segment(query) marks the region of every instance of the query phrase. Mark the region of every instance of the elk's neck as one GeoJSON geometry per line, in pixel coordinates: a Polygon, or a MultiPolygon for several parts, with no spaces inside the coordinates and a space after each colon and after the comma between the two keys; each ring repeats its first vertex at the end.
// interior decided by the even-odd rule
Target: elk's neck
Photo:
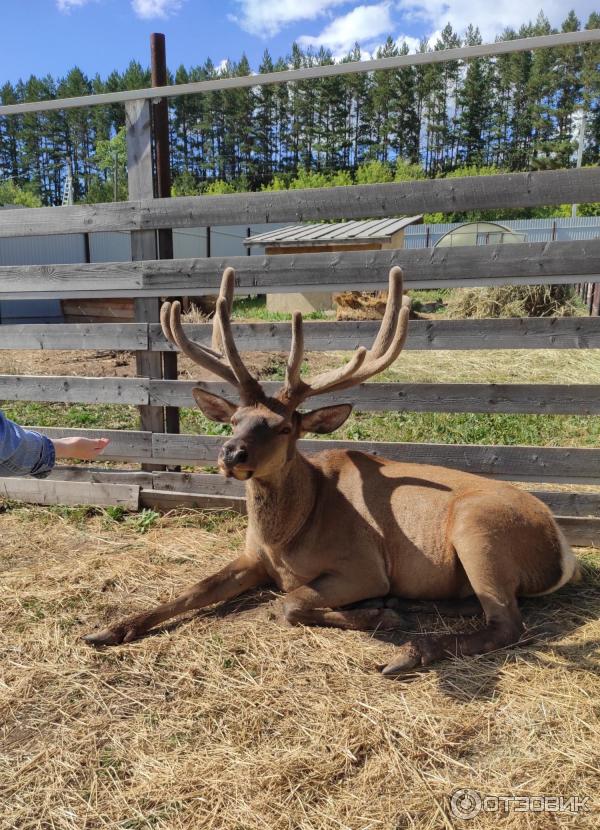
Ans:
{"type": "Polygon", "coordinates": [[[256,536],[265,544],[271,546],[281,546],[291,542],[304,526],[314,507],[317,493],[316,470],[308,460],[296,452],[293,457],[285,466],[269,477],[263,478],[252,478],[247,485],[247,505],[249,521],[256,536]]]}

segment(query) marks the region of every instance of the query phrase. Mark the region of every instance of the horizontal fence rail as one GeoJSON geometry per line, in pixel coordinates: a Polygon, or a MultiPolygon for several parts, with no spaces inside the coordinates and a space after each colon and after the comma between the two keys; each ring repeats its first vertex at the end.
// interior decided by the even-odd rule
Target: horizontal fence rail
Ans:
{"type": "Polygon", "coordinates": [[[338,76],[460,60],[467,61],[479,57],[496,56],[544,48],[571,46],[600,41],[600,30],[585,30],[574,32],[560,33],[443,50],[437,50],[357,62],[350,62],[254,75],[195,82],[151,88],[115,92],[69,98],[0,106],[0,116],[121,103],[134,100],[155,99],[236,89],[338,76]]]}
{"type": "MultiPolygon", "coordinates": [[[[469,412],[487,413],[568,414],[586,415],[600,414],[600,389],[599,385],[508,384],[414,383],[395,382],[391,383],[367,383],[354,388],[318,397],[320,406],[349,403],[360,411],[395,411],[464,413],[469,412]]],[[[157,405],[187,407],[195,406],[191,391],[199,383],[184,381],[163,381],[149,381],[150,404],[157,405]]],[[[202,388],[236,402],[237,395],[231,393],[231,387],[222,383],[201,382],[202,388]]],[[[274,395],[281,387],[281,383],[267,382],[262,384],[267,394],[274,395]]]]}
{"type": "MultiPolygon", "coordinates": [[[[404,350],[539,349],[575,349],[600,348],[600,317],[552,318],[475,319],[463,320],[411,320],[404,350]]],[[[303,326],[306,351],[343,351],[371,345],[380,327],[380,321],[339,321],[333,322],[305,321],[303,326]]],[[[288,351],[291,338],[291,323],[234,323],[233,330],[236,344],[241,351],[288,351]]],[[[206,324],[184,325],[185,334],[210,346],[212,326],[206,324]]],[[[176,348],[165,339],[159,325],[150,325],[150,348],[157,350],[171,350],[176,348]]],[[[0,348],[2,343],[2,330],[0,326],[0,348]]]]}
{"type": "MultiPolygon", "coordinates": [[[[110,474],[116,477],[122,476],[120,484],[110,480],[87,479],[82,475],[70,477],[68,470],[57,468],[50,479],[42,480],[0,478],[0,496],[42,505],[53,504],[90,505],[105,507],[117,505],[127,510],[150,508],[166,511],[183,507],[205,509],[213,511],[232,511],[242,514],[246,512],[245,498],[242,494],[194,493],[188,490],[178,491],[172,488],[178,484],[173,480],[162,482],[155,478],[144,483],[133,480],[133,476],[142,474],[129,474],[117,471],[110,474]],[[161,483],[165,484],[166,489],[158,489],[161,483]],[[123,483],[127,477],[130,483],[123,483]]],[[[600,540],[600,520],[597,516],[597,504],[585,496],[575,502],[565,497],[572,494],[556,494],[543,491],[533,493],[548,505],[555,513],[557,521],[570,544],[586,546],[598,544],[600,540]],[[590,511],[591,515],[581,515],[581,509],[590,511]]],[[[212,486],[206,482],[207,478],[218,478],[214,476],[203,476],[200,486],[209,491],[212,486]]]]}
{"type": "Polygon", "coordinates": [[[565,284],[600,279],[600,238],[581,241],[562,241],[493,246],[394,250],[215,258],[68,265],[0,266],[0,296],[4,299],[103,297],[149,297],[214,294],[218,292],[223,270],[228,266],[236,268],[236,285],[240,291],[253,294],[322,291],[341,291],[347,289],[375,290],[387,286],[389,268],[395,265],[403,267],[406,288],[442,288],[454,286],[481,286],[499,284],[565,284]]]}
{"type": "MultiPolygon", "coordinates": [[[[600,464],[600,449],[549,447],[396,443],[362,441],[300,440],[299,449],[309,454],[331,449],[346,449],[366,452],[394,460],[440,465],[488,476],[514,481],[577,484],[598,484],[600,464]]],[[[176,435],[120,430],[92,430],[42,427],[32,427],[51,438],[81,435],[92,437],[110,437],[111,443],[102,456],[107,461],[143,461],[151,460],[164,464],[215,465],[223,436],[195,435],[176,435]]]]}
{"type": "MultiPolygon", "coordinates": [[[[600,413],[599,385],[519,384],[414,383],[394,382],[390,383],[367,383],[351,389],[319,396],[320,405],[351,403],[359,411],[455,412],[594,415],[600,413]]],[[[67,403],[151,405],[195,408],[192,389],[200,384],[195,381],[175,381],[144,378],[89,378],[65,376],[32,376],[2,375],[0,379],[0,393],[4,401],[63,402],[67,403]]],[[[201,387],[208,391],[237,402],[238,395],[229,385],[218,382],[200,382],[201,387]]],[[[268,395],[273,395],[281,389],[281,382],[263,382],[263,387],[268,395]]]]}
{"type": "MultiPolygon", "coordinates": [[[[466,320],[410,320],[409,333],[404,350],[553,349],[581,349],[600,348],[600,317],[565,317],[559,318],[470,319],[466,320]]],[[[0,324],[0,350],[97,350],[132,351],[137,350],[170,351],[176,348],[164,338],[159,324],[129,323],[100,323],[96,324],[0,324]]],[[[305,351],[351,351],[362,345],[371,346],[380,326],[380,321],[309,321],[304,322],[305,351]]],[[[241,351],[288,351],[291,339],[291,323],[285,322],[245,323],[235,321],[232,326],[236,344],[241,351]]],[[[186,334],[199,342],[211,346],[212,324],[184,324],[186,334]]]]}
{"type": "Polygon", "coordinates": [[[106,349],[124,351],[147,350],[149,345],[149,324],[139,323],[128,323],[44,324],[28,323],[30,324],[0,324],[0,350],[90,350],[94,351],[106,349]]]}
{"type": "MultiPolygon", "coordinates": [[[[214,473],[140,472],[112,469],[100,469],[84,466],[58,466],[52,472],[50,478],[59,480],[96,483],[116,482],[126,485],[137,485],[142,488],[176,492],[181,495],[186,493],[223,496],[243,499],[245,495],[245,484],[232,478],[226,478],[214,473]]],[[[550,507],[556,515],[569,516],[583,516],[600,518],[600,493],[589,493],[573,491],[567,492],[548,490],[529,490],[550,507]]]]}
{"type": "Polygon", "coordinates": [[[120,506],[128,510],[137,510],[139,506],[140,486],[119,484],[112,481],[97,483],[82,481],[36,480],[12,478],[0,478],[0,498],[5,498],[43,505],[57,504],[70,505],[120,506]]]}
{"type": "Polygon", "coordinates": [[[415,215],[423,213],[519,208],[598,201],[600,191],[600,166],[590,168],[494,175],[296,190],[155,199],[130,202],[43,208],[25,208],[0,211],[0,238],[38,235],[203,227],[208,226],[310,221],[388,217],[400,214],[415,215]]]}

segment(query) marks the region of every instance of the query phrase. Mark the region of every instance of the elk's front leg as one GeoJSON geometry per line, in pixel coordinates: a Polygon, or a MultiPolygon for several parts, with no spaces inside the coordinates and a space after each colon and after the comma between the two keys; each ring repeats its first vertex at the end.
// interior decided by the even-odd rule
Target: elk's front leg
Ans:
{"type": "Polygon", "coordinates": [[[129,642],[163,622],[185,612],[202,608],[215,603],[229,600],[252,588],[268,582],[269,578],[261,562],[249,554],[244,554],[215,574],[197,583],[169,602],[164,603],[148,611],[135,614],[104,630],[86,635],[82,638],[91,645],[112,645],[129,642]]]}
{"type": "Polygon", "coordinates": [[[300,587],[286,596],[283,603],[284,616],[289,623],[335,627],[361,630],[390,629],[404,626],[405,620],[392,609],[385,607],[344,608],[346,605],[387,594],[390,586],[386,578],[375,578],[371,584],[365,581],[364,574],[358,579],[354,580],[344,575],[330,574],[318,578],[308,585],[300,587]]]}

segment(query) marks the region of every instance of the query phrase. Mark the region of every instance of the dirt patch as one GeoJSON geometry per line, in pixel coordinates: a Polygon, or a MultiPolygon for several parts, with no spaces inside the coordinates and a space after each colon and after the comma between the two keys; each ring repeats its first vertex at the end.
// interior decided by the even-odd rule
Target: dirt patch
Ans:
{"type": "MultiPolygon", "coordinates": [[[[0,374],[17,374],[98,377],[136,377],[135,353],[109,350],[89,352],[62,350],[23,350],[16,352],[0,352],[0,374]]],[[[250,371],[262,379],[283,379],[288,354],[284,352],[244,352],[244,359],[250,371]]],[[[180,379],[208,379],[211,375],[201,368],[185,355],[179,355],[178,365],[180,379]]],[[[337,365],[339,358],[334,354],[311,353],[307,358],[307,365],[315,372],[337,365]]]]}
{"type": "MultiPolygon", "coordinates": [[[[244,520],[187,512],[158,519],[142,535],[135,517],[121,525],[102,517],[85,518],[71,510],[18,509],[0,515],[2,588],[0,607],[0,826],[1,830],[131,828],[245,830],[321,830],[370,828],[434,830],[464,826],[451,814],[449,796],[457,787],[470,787],[488,795],[577,795],[590,797],[588,812],[571,815],[484,812],[468,823],[471,828],[595,828],[599,683],[597,657],[600,603],[598,564],[589,552],[585,583],[525,604],[527,645],[478,658],[452,660],[399,682],[384,681],[375,669],[395,648],[363,633],[281,626],[274,594],[244,598],[216,614],[213,609],[136,643],[104,651],[90,650],[78,638],[96,625],[163,600],[224,564],[242,546],[244,520]]],[[[415,617],[415,628],[443,629],[448,621],[415,617]]]]}

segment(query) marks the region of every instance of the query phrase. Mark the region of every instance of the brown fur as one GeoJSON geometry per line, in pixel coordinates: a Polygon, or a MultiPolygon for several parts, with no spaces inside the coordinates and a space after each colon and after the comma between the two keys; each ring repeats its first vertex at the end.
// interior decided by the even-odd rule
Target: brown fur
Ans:
{"type": "MultiPolygon", "coordinates": [[[[266,401],[253,407],[234,409],[234,437],[225,443],[225,449],[243,444],[248,456],[241,468],[228,469],[221,452],[220,463],[225,474],[252,475],[247,485],[248,523],[245,553],[227,568],[192,587],[174,601],[124,621],[87,639],[96,644],[127,642],[177,614],[232,597],[249,588],[270,582],[286,593],[283,612],[289,622],[369,629],[396,627],[403,622],[390,603],[376,603],[371,607],[346,608],[362,601],[391,595],[406,600],[448,601],[477,596],[486,616],[487,627],[475,634],[414,638],[402,647],[398,658],[385,670],[389,675],[440,658],[446,653],[467,654],[491,650],[519,639],[521,627],[516,596],[549,591],[562,579],[562,535],[548,509],[533,496],[508,484],[436,466],[395,462],[352,450],[327,451],[308,459],[296,451],[296,440],[302,433],[302,417],[296,413],[291,419],[282,413],[280,402],[266,401]]],[[[309,415],[314,421],[320,412],[329,418],[328,408],[309,415]]],[[[198,393],[198,399],[206,401],[207,393],[198,393]]]]}
{"type": "Polygon", "coordinates": [[[282,610],[289,623],[364,629],[394,628],[404,624],[398,613],[404,603],[422,600],[454,604],[456,609],[477,600],[485,616],[485,627],[473,633],[412,637],[383,672],[390,676],[451,654],[481,654],[517,641],[522,631],[517,596],[548,593],[578,575],[576,563],[549,510],[535,497],[510,485],[458,471],[427,465],[395,462],[352,450],[326,451],[309,460],[296,451],[297,439],[306,432],[329,433],[338,428],[350,414],[350,405],[332,406],[301,414],[295,408],[310,396],[349,387],[379,372],[396,359],[406,337],[409,307],[402,297],[401,271],[390,271],[389,301],[380,332],[370,351],[359,350],[347,365],[308,382],[300,378],[303,348],[301,315],[294,315],[292,347],[284,386],[277,398],[267,398],[256,380],[248,374],[234,345],[227,309],[233,295],[233,272],[229,269],[224,276],[217,308],[213,345],[222,343],[228,362],[223,362],[219,353],[188,340],[181,326],[178,306],[165,304],[161,313],[164,334],[195,360],[240,388],[241,406],[197,388],[193,397],[208,418],[233,425],[233,435],[222,447],[218,462],[223,474],[247,481],[248,527],[244,554],[218,573],[194,585],[176,599],[85,638],[94,645],[128,642],[177,614],[232,598],[251,588],[270,582],[286,593],[282,610]]]}

